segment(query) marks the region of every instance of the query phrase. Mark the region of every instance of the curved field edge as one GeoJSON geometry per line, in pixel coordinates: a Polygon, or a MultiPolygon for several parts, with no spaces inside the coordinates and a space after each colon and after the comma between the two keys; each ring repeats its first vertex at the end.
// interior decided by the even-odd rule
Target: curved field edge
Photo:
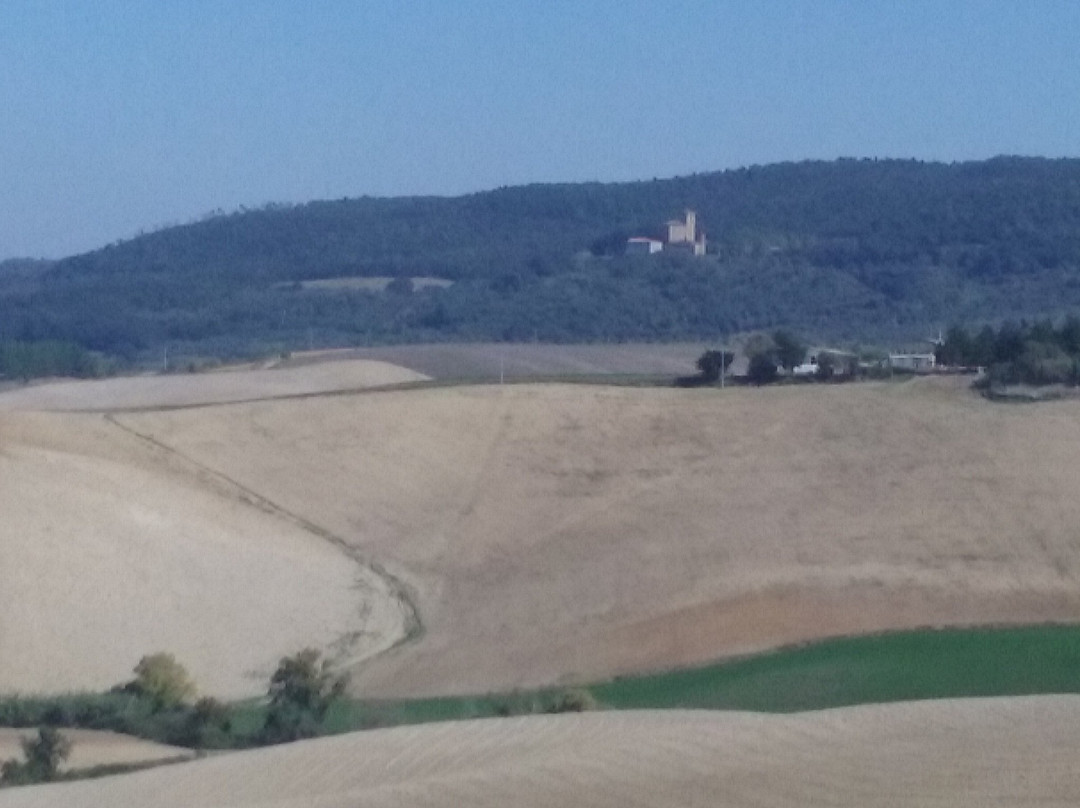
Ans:
{"type": "Polygon", "coordinates": [[[361,635],[354,633],[340,637],[333,645],[331,659],[336,665],[355,664],[375,657],[419,638],[423,635],[424,629],[414,595],[407,584],[376,561],[366,556],[357,548],[335,534],[303,517],[288,510],[224,474],[203,464],[166,444],[125,424],[110,413],[104,417],[112,425],[194,469],[199,474],[212,479],[246,503],[267,513],[292,523],[331,545],[357,568],[357,589],[381,589],[386,597],[393,602],[401,619],[396,632],[377,647],[368,649],[358,657],[352,652],[361,635]]]}
{"type": "MultiPolygon", "coordinates": [[[[799,712],[862,704],[954,698],[1080,693],[1080,624],[1012,627],[929,629],[830,639],[698,667],[623,677],[571,688],[588,690],[601,708],[623,710],[652,709],[701,709],[770,712],[799,712]]],[[[346,700],[333,706],[326,719],[325,730],[334,733],[364,728],[545,711],[565,688],[553,687],[500,693],[395,701],[346,700]]]]}

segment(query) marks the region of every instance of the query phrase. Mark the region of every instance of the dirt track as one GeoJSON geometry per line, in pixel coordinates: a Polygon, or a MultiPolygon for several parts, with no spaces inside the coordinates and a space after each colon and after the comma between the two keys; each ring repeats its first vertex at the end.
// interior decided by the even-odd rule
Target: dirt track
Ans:
{"type": "Polygon", "coordinates": [[[1074,806],[1080,801],[1080,697],[1061,696],[876,705],[786,716],[739,713],[679,712],[603,713],[486,720],[366,732],[217,757],[114,778],[0,792],[0,808],[72,805],[118,808],[189,808],[193,806],[233,806],[237,808],[352,808],[356,806],[520,806],[567,806],[664,808],[823,805],[856,808],[911,806],[1074,806]]]}
{"type": "Polygon", "coordinates": [[[719,391],[555,386],[450,388],[225,406],[208,410],[125,414],[119,420],[337,534],[413,586],[426,631],[421,639],[360,668],[354,678],[358,692],[384,696],[485,691],[669,667],[821,636],[926,625],[1078,619],[1080,615],[1080,497],[1080,410],[1071,401],[1025,409],[989,404],[966,391],[957,380],[719,391]]]}

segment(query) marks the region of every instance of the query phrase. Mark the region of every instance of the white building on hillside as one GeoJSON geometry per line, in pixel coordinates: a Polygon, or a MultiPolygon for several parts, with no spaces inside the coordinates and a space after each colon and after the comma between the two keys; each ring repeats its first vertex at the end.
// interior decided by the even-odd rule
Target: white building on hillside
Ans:
{"type": "Polygon", "coordinates": [[[695,211],[687,209],[683,220],[670,220],[665,225],[664,240],[639,236],[627,239],[626,254],[653,254],[665,250],[679,250],[690,252],[696,256],[706,255],[706,238],[704,233],[698,231],[695,211]]]}
{"type": "Polygon", "coordinates": [[[696,214],[693,210],[686,209],[684,220],[672,220],[666,223],[667,233],[666,247],[691,251],[696,256],[706,255],[706,241],[704,233],[697,233],[696,214]]]}
{"type": "Polygon", "coordinates": [[[662,240],[645,237],[633,237],[627,240],[626,249],[626,254],[631,255],[653,254],[662,251],[664,245],[662,240]]]}

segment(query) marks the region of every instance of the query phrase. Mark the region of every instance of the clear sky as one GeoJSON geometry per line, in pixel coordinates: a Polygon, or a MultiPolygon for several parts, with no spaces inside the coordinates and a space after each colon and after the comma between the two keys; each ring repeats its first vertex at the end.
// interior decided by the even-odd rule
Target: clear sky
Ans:
{"type": "Polygon", "coordinates": [[[1,0],[0,5],[0,257],[67,255],[216,210],[342,196],[459,193],[530,182],[642,179],[786,160],[866,156],[961,160],[1004,154],[1080,156],[1080,3],[1075,0],[787,0],[653,0],[1,0]]]}

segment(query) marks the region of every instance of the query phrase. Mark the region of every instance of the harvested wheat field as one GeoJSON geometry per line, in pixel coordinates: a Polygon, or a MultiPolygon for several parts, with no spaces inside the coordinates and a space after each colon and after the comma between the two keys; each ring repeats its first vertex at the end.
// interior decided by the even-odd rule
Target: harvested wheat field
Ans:
{"type": "Polygon", "coordinates": [[[1080,698],[1061,696],[875,705],[783,716],[740,713],[679,711],[573,714],[439,724],[359,733],[222,756],[104,780],[16,789],[0,794],[2,808],[72,805],[118,808],[264,807],[443,806],[564,806],[676,808],[680,806],[852,806],[1071,806],[1080,801],[1080,698]]]}
{"type": "Polygon", "coordinates": [[[1008,623],[1080,619],[1080,404],[1065,401],[1028,408],[990,404],[968,391],[960,379],[932,379],[901,383],[692,390],[526,385],[425,389],[117,415],[117,421],[317,525],[408,583],[425,631],[416,639],[353,669],[356,692],[371,696],[448,694],[577,681],[689,664],[819,637],[930,625],[1008,623]]]}
{"type": "Polygon", "coordinates": [[[0,693],[35,693],[106,688],[131,678],[132,668],[144,654],[171,651],[184,663],[203,692],[226,697],[259,694],[280,657],[310,645],[322,646],[346,664],[391,645],[405,633],[408,615],[387,580],[292,518],[110,422],[102,415],[66,413],[0,413],[0,511],[4,514],[0,550],[0,693]]]}
{"type": "MultiPolygon", "coordinates": [[[[60,767],[64,771],[102,766],[158,763],[164,761],[171,762],[194,757],[195,753],[189,749],[161,744],[111,732],[75,729],[63,729],[62,735],[73,743],[70,756],[60,767]]],[[[0,729],[0,761],[12,759],[22,759],[21,738],[36,738],[36,731],[25,729],[0,729]]]]}
{"type": "Polygon", "coordinates": [[[92,381],[60,381],[12,389],[0,394],[0,410],[87,410],[102,411],[151,407],[181,406],[294,396],[359,389],[420,381],[427,377],[408,369],[383,362],[353,359],[334,363],[311,364],[295,367],[270,367],[185,374],[122,377],[92,381]]]}

